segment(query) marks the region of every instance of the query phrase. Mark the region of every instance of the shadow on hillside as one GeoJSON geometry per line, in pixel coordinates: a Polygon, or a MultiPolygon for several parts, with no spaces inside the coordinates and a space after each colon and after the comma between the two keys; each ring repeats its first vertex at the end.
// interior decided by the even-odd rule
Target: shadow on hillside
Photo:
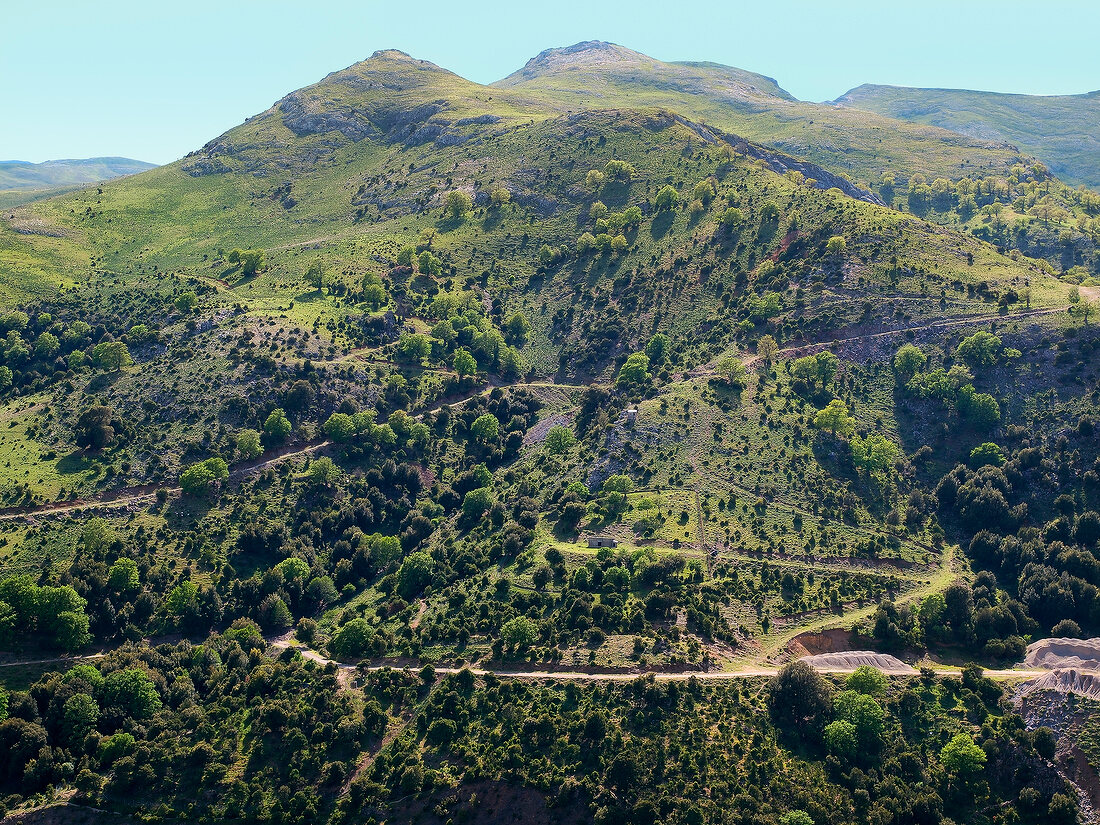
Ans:
{"type": "Polygon", "coordinates": [[[669,233],[675,217],[674,213],[667,211],[662,211],[653,218],[650,231],[654,240],[660,241],[669,233]]]}
{"type": "Polygon", "coordinates": [[[94,462],[88,454],[81,450],[75,450],[71,453],[57,461],[57,469],[60,474],[65,475],[75,474],[85,472],[93,466],[94,462]]]}

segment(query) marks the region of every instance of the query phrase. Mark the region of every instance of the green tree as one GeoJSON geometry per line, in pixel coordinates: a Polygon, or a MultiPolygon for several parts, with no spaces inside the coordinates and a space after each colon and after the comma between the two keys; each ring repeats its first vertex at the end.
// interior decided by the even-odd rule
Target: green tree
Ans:
{"type": "Polygon", "coordinates": [[[716,193],[714,182],[709,179],[698,182],[693,191],[693,198],[700,201],[704,205],[709,205],[715,197],[716,193]]]}
{"type": "Polygon", "coordinates": [[[82,611],[63,611],[57,614],[52,622],[53,642],[56,647],[69,652],[74,652],[82,648],[91,641],[89,617],[82,611]]]}
{"type": "Polygon", "coordinates": [[[855,428],[855,421],[849,414],[847,405],[839,399],[833,399],[825,408],[817,412],[814,419],[814,426],[819,429],[828,430],[835,436],[844,436],[852,434],[855,428]]]}
{"type": "Polygon", "coordinates": [[[743,364],[739,358],[735,356],[728,356],[719,360],[715,366],[716,373],[721,376],[726,383],[730,385],[739,385],[745,382],[746,374],[746,370],[743,364]]]}
{"type": "Polygon", "coordinates": [[[92,351],[92,360],[98,366],[107,371],[116,372],[134,363],[125,344],[119,341],[108,341],[97,344],[92,351]]]}
{"type": "Polygon", "coordinates": [[[650,377],[649,370],[650,359],[643,353],[637,352],[630,355],[621,367],[615,383],[621,388],[643,385],[650,377]]]}
{"type": "Polygon", "coordinates": [[[999,422],[1001,417],[1000,407],[996,399],[990,394],[975,392],[971,385],[966,385],[959,390],[957,401],[958,410],[974,427],[980,430],[989,430],[999,422]]]}
{"type": "Polygon", "coordinates": [[[332,485],[341,475],[341,471],[329,457],[324,456],[311,462],[308,473],[311,482],[317,486],[328,487],[332,485]]]}
{"type": "Polygon", "coordinates": [[[1001,339],[997,336],[983,330],[979,330],[961,341],[955,354],[968,363],[971,367],[990,366],[996,363],[1003,348],[1001,339]]]}
{"type": "Polygon", "coordinates": [[[809,665],[801,661],[794,661],[784,666],[768,685],[767,700],[770,714],[777,728],[794,730],[804,734],[820,725],[832,707],[832,690],[822,677],[809,665]]]}
{"type": "Polygon", "coordinates": [[[253,276],[265,267],[266,259],[264,250],[260,249],[250,249],[241,251],[240,258],[241,270],[243,275],[248,276],[253,276]]]}
{"type": "Polygon", "coordinates": [[[311,579],[306,588],[306,595],[311,601],[320,606],[332,604],[336,603],[339,599],[339,593],[331,577],[327,576],[319,576],[311,579]]]}
{"type": "Polygon", "coordinates": [[[778,351],[778,346],[773,336],[765,334],[757,341],[756,350],[757,355],[764,363],[766,367],[770,366],[778,351]]]}
{"type": "Polygon", "coordinates": [[[745,219],[741,210],[735,207],[728,207],[722,214],[720,221],[723,228],[730,232],[740,229],[745,224],[745,219]]]}
{"type": "Polygon", "coordinates": [[[431,342],[427,335],[420,333],[406,333],[401,336],[397,348],[400,354],[409,361],[422,362],[431,355],[431,342]]]}
{"type": "Polygon", "coordinates": [[[864,471],[873,478],[883,482],[888,472],[894,465],[900,454],[899,448],[888,439],[878,433],[872,433],[863,439],[857,435],[851,439],[850,446],[853,462],[856,467],[864,471]]]}
{"type": "Polygon", "coordinates": [[[477,362],[468,349],[460,348],[455,353],[453,361],[453,365],[456,373],[461,377],[477,374],[478,366],[477,362]]]}
{"type": "Polygon", "coordinates": [[[885,695],[888,684],[885,674],[880,670],[872,666],[864,665],[859,667],[849,675],[845,682],[846,689],[862,694],[877,697],[885,695]]]}
{"type": "Polygon", "coordinates": [[[538,638],[538,626],[534,621],[524,616],[518,616],[505,623],[501,628],[501,638],[508,650],[515,651],[526,649],[536,642],[538,638]]]}
{"type": "Polygon", "coordinates": [[[462,509],[464,516],[470,519],[480,518],[492,505],[493,501],[491,490],[487,487],[480,487],[469,491],[465,494],[462,505],[462,509]]]}
{"type": "Polygon", "coordinates": [[[635,176],[636,171],[632,164],[626,161],[611,159],[605,165],[605,172],[608,178],[620,181],[625,180],[629,180],[635,176]]]}
{"type": "Polygon", "coordinates": [[[144,720],[149,718],[161,708],[161,701],[154,684],[148,673],[141,669],[133,667],[112,672],[106,676],[101,692],[104,705],[115,709],[125,717],[137,720],[144,720]]]}
{"type": "Polygon", "coordinates": [[[944,767],[950,774],[964,779],[975,776],[983,770],[987,760],[986,754],[973,740],[967,733],[958,733],[941,749],[940,754],[941,761],[944,767]]]}
{"type": "Polygon", "coordinates": [[[923,368],[927,360],[926,356],[919,347],[906,343],[897,350],[893,359],[894,372],[903,382],[908,380],[923,368]]]}
{"type": "Polygon", "coordinates": [[[669,184],[660,189],[655,198],[654,203],[655,208],[658,212],[672,210],[676,208],[679,204],[679,194],[677,190],[669,184]]]}
{"type": "Polygon", "coordinates": [[[571,429],[564,426],[554,426],[547,433],[545,441],[547,449],[552,455],[559,455],[564,453],[575,443],[576,439],[571,429]]]}
{"type": "Polygon", "coordinates": [[[417,251],[415,247],[411,245],[405,245],[399,252],[396,259],[396,265],[401,266],[412,267],[417,251]]]}
{"type": "Polygon", "coordinates": [[[228,468],[226,463],[222,458],[214,457],[187,467],[180,475],[180,485],[183,492],[188,495],[197,496],[206,494],[214,483],[223,481],[228,478],[228,468]]]}
{"type": "Polygon", "coordinates": [[[314,261],[309,267],[306,272],[305,278],[307,283],[319,291],[323,288],[325,280],[325,267],[318,261],[314,261]]]}
{"type": "Polygon", "coordinates": [[[261,444],[259,432],[253,429],[244,429],[238,433],[236,441],[237,450],[243,460],[251,460],[259,457],[263,451],[261,444]]]}
{"type": "Polygon", "coordinates": [[[399,567],[397,574],[397,591],[400,596],[408,601],[418,595],[431,580],[434,569],[434,562],[431,556],[424,552],[415,552],[406,557],[399,567]]]}
{"type": "Polygon", "coordinates": [[[174,303],[178,311],[184,314],[191,314],[198,305],[198,297],[194,291],[187,291],[177,296],[174,303]]]}
{"type": "Polygon", "coordinates": [[[834,709],[837,718],[850,723],[855,727],[855,733],[861,749],[868,750],[877,747],[884,727],[885,713],[882,707],[872,696],[852,690],[846,690],[837,694],[834,700],[834,709]]]}
{"type": "Polygon", "coordinates": [[[483,444],[488,444],[496,442],[499,437],[500,427],[499,420],[492,413],[484,413],[476,418],[471,425],[470,430],[471,433],[477,441],[483,444]]]}
{"type": "Polygon", "coordinates": [[[98,704],[90,695],[79,693],[71,696],[64,702],[62,714],[63,718],[62,726],[66,740],[73,746],[78,746],[82,745],[86,737],[95,729],[100,717],[100,708],[98,704]]]}
{"type": "Polygon", "coordinates": [[[644,351],[651,364],[658,364],[664,361],[668,350],[669,340],[665,334],[661,333],[655,333],[647,343],[644,351]]]}
{"type": "Polygon", "coordinates": [[[844,256],[847,251],[847,246],[846,239],[842,236],[836,235],[829,238],[826,244],[826,254],[833,257],[839,258],[844,256]]]}
{"type": "Polygon", "coordinates": [[[285,412],[280,408],[275,408],[266,419],[263,427],[265,436],[274,443],[280,443],[288,437],[292,430],[292,425],[285,412]]]}
{"type": "Polygon", "coordinates": [[[13,371],[8,366],[0,366],[0,392],[4,391],[12,386],[14,375],[13,371]]]}
{"type": "Polygon", "coordinates": [[[803,379],[813,385],[820,382],[823,387],[828,385],[834,378],[839,368],[839,360],[832,352],[825,351],[799,358],[790,363],[790,372],[792,376],[803,379]]]}
{"type": "Polygon", "coordinates": [[[437,277],[442,273],[442,262],[428,250],[421,252],[417,260],[417,269],[422,274],[437,277]]]}
{"type": "Polygon", "coordinates": [[[511,194],[508,189],[501,187],[497,187],[492,190],[490,198],[490,206],[493,208],[499,208],[504,205],[508,204],[511,200],[511,194]]]}
{"type": "Polygon", "coordinates": [[[115,592],[123,594],[138,592],[141,586],[138,566],[132,558],[122,557],[113,563],[109,571],[108,580],[108,587],[115,592]]]}
{"type": "Polygon", "coordinates": [[[1002,450],[997,444],[990,442],[985,442],[980,445],[972,449],[969,455],[969,465],[975,469],[988,465],[999,467],[1004,465],[1006,458],[1002,450]]]}
{"type": "Polygon", "coordinates": [[[593,169],[588,171],[585,178],[586,187],[594,192],[598,191],[604,182],[605,174],[599,170],[593,169]]]}
{"type": "Polygon", "coordinates": [[[355,618],[342,625],[334,635],[330,645],[332,651],[338,658],[351,659],[361,658],[373,650],[375,639],[375,631],[364,618],[355,618]]]}
{"type": "Polygon", "coordinates": [[[455,220],[461,220],[471,211],[473,204],[472,198],[468,193],[457,190],[449,192],[445,200],[444,210],[446,215],[455,220]]]}
{"type": "Polygon", "coordinates": [[[350,440],[356,434],[356,427],[354,419],[351,415],[344,413],[337,412],[332,414],[325,422],[322,429],[333,441],[340,443],[350,440]]]}
{"type": "Polygon", "coordinates": [[[43,358],[51,358],[57,353],[60,348],[60,342],[56,336],[49,332],[43,332],[37,339],[35,345],[35,352],[38,357],[43,358]]]}
{"type": "Polygon", "coordinates": [[[850,759],[858,754],[859,746],[855,725],[845,720],[835,720],[824,727],[824,742],[828,752],[850,759]]]}
{"type": "Polygon", "coordinates": [[[509,337],[509,341],[520,346],[524,345],[531,330],[531,324],[522,312],[517,311],[510,315],[505,325],[505,329],[509,337]]]}

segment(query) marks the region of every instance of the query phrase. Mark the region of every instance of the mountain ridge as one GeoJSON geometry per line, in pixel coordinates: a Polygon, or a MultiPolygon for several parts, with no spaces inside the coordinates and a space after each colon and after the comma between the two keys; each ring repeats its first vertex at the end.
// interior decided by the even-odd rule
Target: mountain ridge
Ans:
{"type": "Polygon", "coordinates": [[[931,125],[965,134],[1008,142],[1044,161],[1052,171],[1072,184],[1083,183],[1094,188],[1100,186],[1100,141],[1094,136],[1100,120],[1100,90],[1073,95],[1038,95],[943,88],[925,88],[863,83],[833,101],[836,105],[875,113],[905,121],[931,125]]]}

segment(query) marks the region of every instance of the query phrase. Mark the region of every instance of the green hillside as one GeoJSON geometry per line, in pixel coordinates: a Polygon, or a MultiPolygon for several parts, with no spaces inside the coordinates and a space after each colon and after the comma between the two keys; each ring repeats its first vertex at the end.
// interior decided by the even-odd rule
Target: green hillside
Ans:
{"type": "Polygon", "coordinates": [[[548,51],[529,61],[525,67],[492,85],[497,88],[523,94],[552,106],[568,109],[651,106],[666,107],[683,115],[847,175],[864,187],[876,183],[889,171],[906,178],[915,173],[954,180],[982,170],[1003,172],[1019,160],[1019,151],[999,140],[971,137],[933,127],[901,123],[894,119],[845,107],[797,101],[769,78],[711,63],[666,63],[616,45],[596,41],[548,51]]]}
{"type": "Polygon", "coordinates": [[[102,157],[98,158],[57,160],[38,163],[15,161],[0,161],[0,209],[9,208],[76,189],[82,186],[144,171],[154,168],[155,164],[119,157],[102,157]]]}
{"type": "Polygon", "coordinates": [[[295,92],[173,164],[0,212],[0,743],[0,814],[210,822],[528,822],[816,824],[1073,821],[1079,801],[1053,756],[1054,734],[1013,711],[1009,695],[1028,641],[1100,631],[1100,437],[1095,203],[1012,149],[845,109],[798,103],[767,78],[710,64],[664,64],[605,43],[544,52],[500,85],[482,86],[398,51],[384,51],[295,92]],[[796,659],[810,651],[841,656],[818,670],[796,659]]]}
{"type": "Polygon", "coordinates": [[[1009,143],[1040,159],[1060,178],[1070,184],[1084,184],[1095,189],[1100,186],[1100,140],[1097,136],[1097,125],[1100,121],[1100,93],[1040,96],[944,89],[924,89],[866,84],[851,90],[836,100],[837,104],[906,121],[944,128],[978,139],[1009,143]]]}
{"type": "Polygon", "coordinates": [[[94,183],[125,175],[135,174],[153,168],[155,164],[119,157],[100,157],[96,158],[55,160],[35,163],[15,161],[0,161],[0,190],[31,189],[45,189],[94,183]]]}

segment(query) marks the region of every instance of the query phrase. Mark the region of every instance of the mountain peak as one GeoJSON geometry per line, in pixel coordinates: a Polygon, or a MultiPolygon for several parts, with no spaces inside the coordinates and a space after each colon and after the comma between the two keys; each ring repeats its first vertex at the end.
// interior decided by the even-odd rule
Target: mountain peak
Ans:
{"type": "Polygon", "coordinates": [[[570,46],[547,49],[530,59],[516,75],[532,77],[561,70],[614,63],[634,63],[648,61],[656,62],[642,54],[610,42],[594,40],[580,42],[570,46]]]}

